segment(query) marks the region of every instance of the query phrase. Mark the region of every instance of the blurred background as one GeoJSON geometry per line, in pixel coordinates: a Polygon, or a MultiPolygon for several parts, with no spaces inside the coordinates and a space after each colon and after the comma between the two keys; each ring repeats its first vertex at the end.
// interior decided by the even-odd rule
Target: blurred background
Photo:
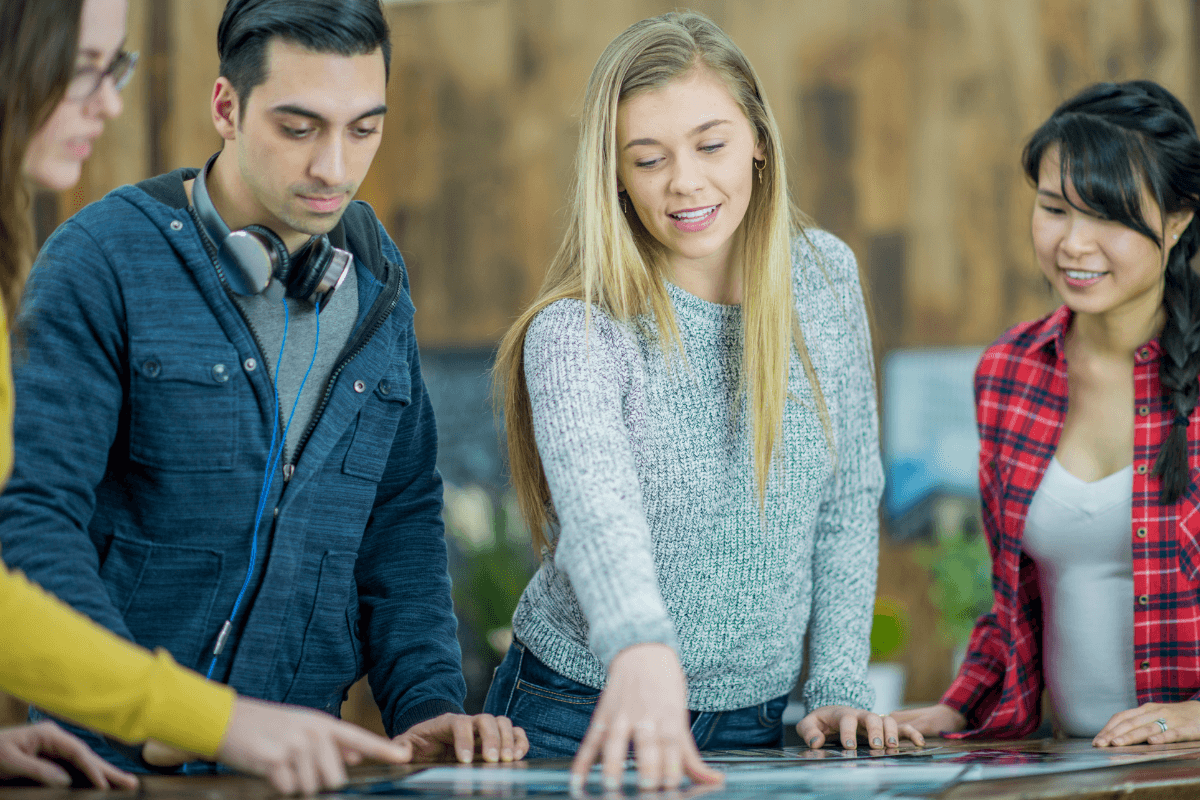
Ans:
{"type": "MultiPolygon", "coordinates": [[[[1061,101],[1093,81],[1154,78],[1200,111],[1200,0],[696,0],[687,7],[707,13],[741,45],[760,74],[782,131],[794,196],[802,208],[856,251],[873,307],[889,478],[872,654],[881,687],[892,685],[894,702],[934,703],[946,686],[973,620],[989,603],[987,548],[977,530],[970,376],[979,350],[1011,324],[1041,315],[1056,305],[1031,256],[1028,219],[1033,197],[1017,162],[1024,139],[1061,101]]],[[[591,67],[608,41],[632,22],[676,6],[647,0],[401,0],[386,3],[394,48],[383,144],[358,197],[369,201],[403,252],[410,272],[425,374],[437,413],[455,591],[471,710],[479,709],[494,667],[508,643],[511,610],[536,562],[507,486],[487,375],[498,338],[536,291],[561,234],[583,91],[591,67]]],[[[219,146],[207,105],[217,70],[215,31],[225,0],[130,0],[129,48],[142,52],[137,74],[124,92],[125,111],[107,130],[76,189],[35,199],[39,236],[113,187],[183,166],[200,166],[219,146]]],[[[371,728],[380,725],[367,686],[354,688],[344,713],[371,728]]]]}

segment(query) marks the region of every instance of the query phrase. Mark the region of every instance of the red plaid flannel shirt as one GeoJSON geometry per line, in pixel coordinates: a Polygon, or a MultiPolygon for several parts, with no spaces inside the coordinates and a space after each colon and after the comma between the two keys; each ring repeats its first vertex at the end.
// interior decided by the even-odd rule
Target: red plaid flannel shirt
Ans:
{"type": "MultiPolygon", "coordinates": [[[[1063,344],[1072,313],[1064,306],[1045,318],[1013,327],[984,353],[975,375],[976,414],[981,443],[979,474],[983,523],[992,555],[994,600],[991,611],[976,622],[963,666],[941,702],[959,710],[968,719],[967,730],[955,735],[1018,738],[1031,734],[1040,724],[1040,701],[1044,683],[1042,667],[1042,603],[1036,566],[1021,548],[1028,507],[1057,448],[1067,408],[1069,383],[1063,344]]],[[[1155,339],[1136,350],[1134,372],[1134,467],[1131,526],[1134,590],[1134,651],[1130,653],[1139,703],[1200,699],[1200,416],[1193,412],[1189,432],[1190,487],[1175,505],[1159,505],[1160,479],[1151,474],[1159,446],[1173,422],[1158,379],[1160,345],[1155,339]]]]}

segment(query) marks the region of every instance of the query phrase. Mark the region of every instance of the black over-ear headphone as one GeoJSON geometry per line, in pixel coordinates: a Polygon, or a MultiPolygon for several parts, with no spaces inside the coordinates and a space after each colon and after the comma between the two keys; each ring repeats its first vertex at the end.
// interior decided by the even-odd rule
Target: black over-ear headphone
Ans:
{"type": "Polygon", "coordinates": [[[281,238],[267,227],[254,224],[232,232],[214,207],[206,188],[206,174],[218,155],[213,155],[196,176],[192,192],[193,206],[200,222],[202,233],[211,245],[233,291],[241,296],[264,293],[274,280],[282,286],[287,296],[326,306],[329,298],[343,282],[353,262],[352,253],[333,246],[326,235],[315,236],[293,259],[281,238]]]}

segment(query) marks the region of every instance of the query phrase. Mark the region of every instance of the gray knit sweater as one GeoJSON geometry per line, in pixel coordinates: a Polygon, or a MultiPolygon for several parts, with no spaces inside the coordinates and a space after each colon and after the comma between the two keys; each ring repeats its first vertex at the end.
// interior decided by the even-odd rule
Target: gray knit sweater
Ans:
{"type": "Polygon", "coordinates": [[[606,666],[621,649],[637,643],[660,642],[674,646],[687,677],[689,709],[705,711],[740,709],[789,692],[800,674],[806,632],[810,666],[803,696],[809,710],[834,703],[867,708],[874,701],[865,676],[877,570],[878,504],[883,482],[879,455],[875,390],[866,317],[854,256],[844,243],[823,231],[808,234],[820,257],[800,238],[794,250],[794,290],[801,323],[831,417],[837,458],[832,458],[800,358],[792,355],[781,462],[771,473],[764,515],[758,505],[745,404],[737,401],[742,334],[741,307],[713,304],[668,285],[688,360],[665,362],[651,322],[620,324],[596,309],[587,335],[583,303],[564,299],[547,307],[532,322],[524,345],[525,371],[537,443],[558,520],[557,542],[522,595],[514,617],[514,633],[539,659],[564,676],[599,689],[606,683],[606,666]]]}

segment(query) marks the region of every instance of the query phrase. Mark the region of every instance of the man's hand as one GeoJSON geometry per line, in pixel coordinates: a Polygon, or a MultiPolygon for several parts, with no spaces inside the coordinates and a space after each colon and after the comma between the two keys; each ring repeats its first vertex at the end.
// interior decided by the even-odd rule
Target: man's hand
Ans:
{"type": "Polygon", "coordinates": [[[413,761],[456,761],[469,764],[479,754],[485,762],[513,761],[522,759],[530,748],[524,729],[513,725],[507,717],[482,714],[473,716],[447,713],[415,725],[393,739],[396,744],[411,748],[413,761]]]}
{"type": "Polygon", "coordinates": [[[19,777],[30,778],[48,786],[71,787],[71,777],[55,760],[65,761],[76,767],[99,789],[136,789],[138,785],[137,777],[118,769],[99,757],[81,740],[49,721],[0,730],[0,777],[19,777]]]}

